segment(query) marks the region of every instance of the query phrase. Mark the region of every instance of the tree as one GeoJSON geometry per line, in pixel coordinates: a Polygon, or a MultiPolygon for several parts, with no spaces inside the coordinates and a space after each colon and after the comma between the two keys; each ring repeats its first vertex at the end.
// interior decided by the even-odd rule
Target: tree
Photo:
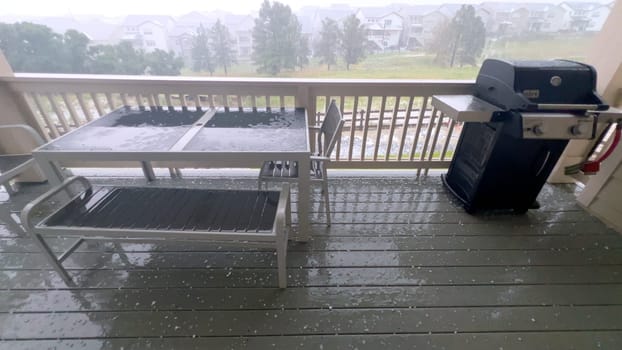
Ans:
{"type": "Polygon", "coordinates": [[[86,35],[76,30],[71,29],[66,31],[63,37],[65,62],[69,64],[67,73],[87,73],[88,57],[88,47],[90,40],[86,35]]]}
{"type": "Polygon", "coordinates": [[[180,71],[183,66],[183,61],[181,57],[177,57],[172,51],[167,52],[163,50],[157,49],[152,52],[145,54],[145,60],[146,66],[145,70],[148,70],[149,74],[156,75],[178,75],[181,73],[180,71]]]}
{"type": "Polygon", "coordinates": [[[310,49],[309,44],[309,40],[307,36],[302,36],[297,47],[296,54],[296,65],[302,70],[304,66],[308,64],[309,62],[310,49]]]}
{"type": "Polygon", "coordinates": [[[282,69],[294,69],[297,63],[297,54],[300,52],[299,45],[301,37],[301,26],[289,7],[278,2],[271,4],[268,0],[264,0],[261,6],[258,18],[255,19],[255,24],[253,28],[253,51],[252,58],[254,62],[258,67],[258,72],[274,75],[278,74],[282,69]]]}
{"type": "Polygon", "coordinates": [[[0,24],[0,47],[6,56],[13,69],[20,72],[45,72],[56,73],[67,72],[71,70],[71,65],[63,59],[63,39],[61,35],[53,32],[49,27],[27,22],[22,22],[13,24],[0,24]]]}
{"type": "Polygon", "coordinates": [[[113,74],[140,75],[145,73],[146,66],[144,56],[144,52],[140,50],[135,50],[130,42],[124,41],[116,45],[97,45],[89,48],[89,53],[88,72],[98,74],[113,74]]]}
{"type": "Polygon", "coordinates": [[[342,34],[338,24],[335,20],[326,17],[322,22],[322,27],[319,34],[319,39],[316,44],[315,52],[315,56],[319,58],[321,63],[327,65],[327,69],[330,70],[330,66],[336,64],[339,50],[340,40],[342,34]]]}
{"type": "Polygon", "coordinates": [[[222,66],[226,76],[228,73],[228,68],[234,63],[236,63],[235,51],[232,49],[231,44],[232,40],[228,28],[219,21],[218,19],[211,29],[211,50],[213,53],[214,62],[215,66],[222,66]]]}
{"type": "Polygon", "coordinates": [[[470,5],[462,5],[460,9],[451,21],[442,23],[435,29],[433,43],[427,47],[432,52],[436,54],[435,61],[442,64],[447,64],[452,68],[456,62],[461,65],[468,64],[475,65],[477,59],[481,54],[484,48],[486,36],[484,24],[480,17],[476,16],[474,7],[470,5]]]}
{"type": "Polygon", "coordinates": [[[198,72],[206,70],[212,75],[215,70],[214,60],[210,49],[209,38],[208,34],[202,24],[197,29],[196,35],[193,42],[193,46],[191,52],[193,63],[193,71],[198,72]]]}
{"type": "Polygon", "coordinates": [[[350,65],[357,63],[364,58],[367,44],[367,35],[365,27],[361,23],[359,19],[354,15],[350,15],[344,20],[343,25],[342,48],[342,54],[346,65],[346,69],[349,70],[350,65]]]}

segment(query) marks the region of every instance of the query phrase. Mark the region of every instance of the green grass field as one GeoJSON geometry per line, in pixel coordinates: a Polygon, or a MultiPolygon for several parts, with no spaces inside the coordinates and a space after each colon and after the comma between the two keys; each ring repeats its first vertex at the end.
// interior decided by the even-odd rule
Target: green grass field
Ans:
{"type": "MultiPolygon", "coordinates": [[[[407,51],[390,53],[370,55],[361,62],[350,66],[350,70],[346,70],[345,64],[341,62],[327,70],[326,65],[321,65],[314,59],[301,71],[283,71],[276,77],[311,78],[342,78],[407,79],[474,79],[479,71],[479,67],[470,66],[449,68],[440,66],[433,63],[434,56],[407,51]]],[[[528,38],[517,40],[498,40],[489,42],[481,59],[489,57],[511,59],[544,59],[563,58],[584,61],[590,46],[592,35],[568,35],[555,38],[528,38]]],[[[228,76],[235,77],[259,77],[268,75],[258,74],[251,62],[237,64],[230,69],[228,76]]],[[[205,73],[199,74],[185,69],[183,75],[210,75],[205,73]]],[[[224,71],[218,70],[213,76],[224,76],[224,71]]]]}

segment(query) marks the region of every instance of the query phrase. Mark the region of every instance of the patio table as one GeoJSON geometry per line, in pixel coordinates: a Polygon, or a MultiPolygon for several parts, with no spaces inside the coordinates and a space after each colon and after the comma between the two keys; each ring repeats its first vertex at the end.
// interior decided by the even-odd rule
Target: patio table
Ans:
{"type": "MultiPolygon", "coordinates": [[[[169,167],[202,167],[259,168],[264,161],[277,160],[299,161],[300,174],[309,174],[310,152],[306,111],[302,108],[278,109],[185,109],[160,107],[142,108],[124,106],[50,142],[33,151],[33,156],[52,185],[60,184],[66,178],[60,166],[94,166],[98,162],[139,162],[148,180],[155,179],[151,164],[156,161],[169,167]]],[[[309,239],[309,218],[310,184],[309,176],[300,176],[298,196],[298,231],[289,236],[302,241],[309,239]]]]}

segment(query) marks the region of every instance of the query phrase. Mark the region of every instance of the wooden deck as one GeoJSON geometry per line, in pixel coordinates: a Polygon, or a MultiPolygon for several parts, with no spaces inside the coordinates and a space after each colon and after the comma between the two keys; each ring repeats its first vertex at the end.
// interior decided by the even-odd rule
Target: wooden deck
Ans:
{"type": "MultiPolygon", "coordinates": [[[[46,188],[32,185],[10,200],[0,192],[0,338],[0,349],[62,348],[93,349],[371,349],[622,349],[622,237],[579,208],[574,201],[574,188],[567,186],[546,186],[540,197],[543,207],[526,215],[469,216],[446,194],[437,176],[420,181],[413,178],[331,178],[334,215],[332,228],[324,227],[319,195],[314,196],[314,239],[306,244],[292,243],[288,255],[288,290],[276,289],[276,263],[273,251],[235,250],[207,244],[86,242],[65,262],[80,288],[68,289],[46,263],[33,242],[8,220],[10,211],[19,211],[27,201],[46,188]]],[[[254,179],[235,180],[191,180],[190,186],[257,186],[254,179]]],[[[72,242],[58,238],[51,241],[58,252],[72,242]]],[[[116,182],[139,182],[143,179],[123,179],[116,182]]]]}

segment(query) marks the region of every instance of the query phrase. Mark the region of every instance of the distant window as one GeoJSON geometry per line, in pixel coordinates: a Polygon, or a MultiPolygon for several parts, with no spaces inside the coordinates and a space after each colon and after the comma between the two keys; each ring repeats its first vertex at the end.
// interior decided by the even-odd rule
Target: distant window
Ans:
{"type": "Polygon", "coordinates": [[[387,19],[388,20],[384,20],[384,25],[386,26],[390,26],[392,23],[392,21],[387,19]]]}
{"type": "Polygon", "coordinates": [[[152,40],[146,40],[145,42],[146,46],[151,47],[155,46],[156,44],[156,42],[152,40]]]}
{"type": "Polygon", "coordinates": [[[151,35],[154,33],[150,30],[146,31],[144,31],[143,34],[146,35],[151,35]]]}

